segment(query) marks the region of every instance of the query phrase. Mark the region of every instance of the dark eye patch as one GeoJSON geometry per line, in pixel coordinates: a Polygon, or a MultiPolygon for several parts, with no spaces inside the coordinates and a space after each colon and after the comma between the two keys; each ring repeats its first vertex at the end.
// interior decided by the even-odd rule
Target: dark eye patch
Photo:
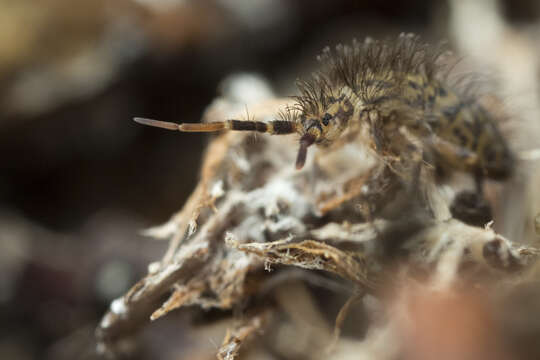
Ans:
{"type": "Polygon", "coordinates": [[[328,126],[329,123],[332,118],[332,116],[328,113],[327,113],[323,116],[322,121],[322,122],[324,126],[328,126]]]}

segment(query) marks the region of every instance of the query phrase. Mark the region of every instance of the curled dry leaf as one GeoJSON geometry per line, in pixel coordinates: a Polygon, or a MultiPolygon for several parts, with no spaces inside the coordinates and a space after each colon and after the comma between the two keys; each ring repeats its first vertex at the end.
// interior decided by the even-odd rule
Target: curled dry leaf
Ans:
{"type": "Polygon", "coordinates": [[[330,272],[342,277],[355,283],[359,286],[373,288],[376,286],[374,282],[368,278],[368,270],[364,259],[357,254],[345,252],[334,247],[314,240],[305,240],[298,243],[291,243],[285,240],[268,243],[260,243],[238,244],[232,243],[233,246],[242,251],[259,255],[268,263],[290,265],[312,270],[322,270],[330,272]]]}

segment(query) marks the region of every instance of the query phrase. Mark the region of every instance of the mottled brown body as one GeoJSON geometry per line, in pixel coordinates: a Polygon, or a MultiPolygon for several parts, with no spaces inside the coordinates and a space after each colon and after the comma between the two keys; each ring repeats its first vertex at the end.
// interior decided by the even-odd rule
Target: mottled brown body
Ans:
{"type": "MultiPolygon", "coordinates": [[[[395,138],[400,136],[397,132],[399,126],[403,126],[419,137],[431,154],[436,165],[444,170],[458,170],[472,173],[476,176],[484,176],[495,179],[503,179],[511,175],[513,163],[511,154],[492,117],[480,104],[465,101],[439,81],[429,81],[421,76],[407,75],[407,83],[402,92],[391,97],[387,97],[381,92],[380,96],[375,96],[372,104],[365,104],[348,88],[340,90],[347,95],[331,105],[326,112],[339,123],[336,127],[323,132],[318,143],[327,145],[337,138],[336,134],[346,128],[349,124],[365,122],[370,122],[373,129],[375,147],[379,150],[385,150],[394,153],[402,148],[396,148],[396,141],[407,141],[395,138]],[[387,146],[382,146],[385,141],[387,146]]],[[[386,80],[372,86],[375,87],[392,87],[391,81],[386,80]]]]}
{"type": "Polygon", "coordinates": [[[423,158],[446,173],[456,170],[472,173],[478,180],[484,177],[501,180],[512,175],[513,159],[510,151],[496,124],[494,116],[469,95],[461,94],[450,86],[435,63],[439,53],[431,53],[415,37],[400,36],[397,45],[368,42],[363,44],[353,43],[352,47],[338,47],[334,55],[327,49],[321,59],[326,68],[317,73],[311,82],[301,83],[302,97],[298,98],[300,111],[301,135],[309,133],[315,138],[314,143],[328,146],[339,139],[341,133],[360,124],[368,124],[371,129],[373,146],[379,154],[394,156],[406,156],[415,153],[413,148],[419,146],[404,131],[417,138],[422,146],[423,158]],[[327,97],[314,91],[317,85],[326,90],[327,97]],[[319,119],[327,119],[327,126],[319,119]],[[358,70],[354,74],[354,65],[358,70]]]}
{"type": "Polygon", "coordinates": [[[409,91],[419,93],[416,97],[423,97],[424,103],[424,118],[432,132],[434,140],[430,141],[432,150],[435,154],[440,165],[473,173],[478,176],[485,176],[495,179],[504,179],[512,173],[513,159],[504,139],[497,128],[494,116],[474,100],[465,98],[439,80],[428,82],[418,77],[414,78],[409,77],[409,91]]]}

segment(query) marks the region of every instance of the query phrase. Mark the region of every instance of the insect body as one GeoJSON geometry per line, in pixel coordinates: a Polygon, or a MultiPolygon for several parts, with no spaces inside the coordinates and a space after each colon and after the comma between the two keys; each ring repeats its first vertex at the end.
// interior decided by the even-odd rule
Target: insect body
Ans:
{"type": "Polygon", "coordinates": [[[492,115],[487,112],[476,100],[460,94],[447,86],[440,79],[432,79],[427,82],[417,76],[416,79],[408,76],[408,94],[409,99],[417,92],[416,99],[413,99],[413,104],[423,104],[424,110],[422,114],[424,125],[429,127],[431,135],[428,141],[437,160],[439,166],[470,172],[476,176],[502,180],[508,177],[512,173],[513,159],[510,151],[498,129],[492,115]]]}
{"type": "Polygon", "coordinates": [[[322,67],[307,80],[298,81],[299,95],[294,97],[296,103],[277,119],[269,122],[231,120],[202,124],[178,124],[140,118],[134,120],[140,123],[175,130],[194,132],[210,132],[222,130],[252,131],[280,135],[296,133],[300,136],[296,167],[301,169],[305,162],[308,148],[314,144],[324,147],[329,147],[339,144],[366,125],[370,129],[372,146],[379,155],[397,157],[406,155],[407,149],[415,147],[409,140],[411,136],[421,140],[422,150],[439,168],[470,172],[478,179],[485,177],[496,179],[504,179],[512,173],[512,156],[492,117],[480,104],[450,88],[443,77],[439,61],[441,50],[423,43],[415,36],[402,34],[394,41],[375,41],[368,39],[362,43],[354,41],[351,46],[339,46],[333,51],[327,48],[319,58],[322,67]]]}

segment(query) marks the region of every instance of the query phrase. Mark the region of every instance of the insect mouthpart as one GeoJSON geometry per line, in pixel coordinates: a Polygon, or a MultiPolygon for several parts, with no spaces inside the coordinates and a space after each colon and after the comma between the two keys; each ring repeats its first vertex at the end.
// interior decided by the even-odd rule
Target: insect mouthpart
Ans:
{"type": "Polygon", "coordinates": [[[314,135],[310,133],[305,133],[300,139],[300,146],[297,157],[296,164],[296,169],[300,170],[304,165],[306,160],[307,152],[307,148],[312,145],[315,141],[316,139],[315,135],[314,135]]]}
{"type": "Polygon", "coordinates": [[[311,120],[309,124],[306,129],[306,133],[308,133],[312,134],[316,138],[320,136],[322,132],[322,129],[320,124],[319,121],[315,120],[311,120]]]}

